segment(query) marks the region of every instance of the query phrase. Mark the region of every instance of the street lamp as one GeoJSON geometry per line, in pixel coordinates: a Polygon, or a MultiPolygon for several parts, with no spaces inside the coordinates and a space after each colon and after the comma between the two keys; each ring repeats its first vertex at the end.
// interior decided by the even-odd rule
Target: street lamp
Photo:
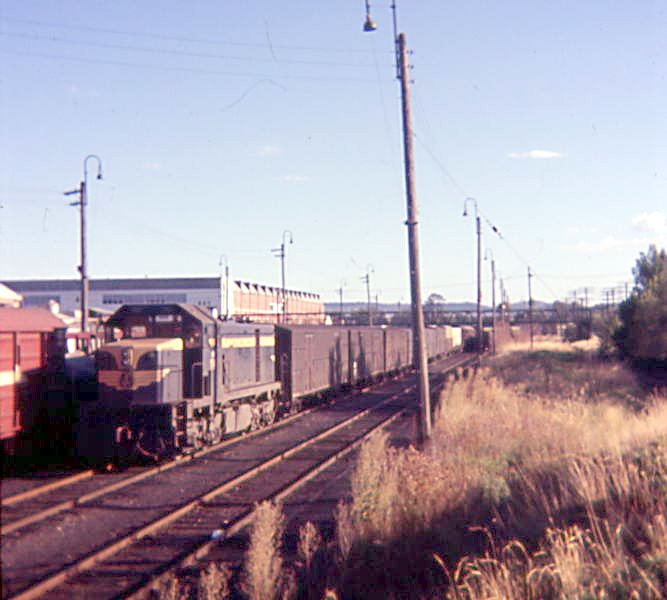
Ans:
{"type": "Polygon", "coordinates": [[[373,20],[370,14],[370,4],[369,0],[365,0],[366,15],[366,19],[363,26],[363,32],[371,32],[377,30],[377,25],[373,20]]]}
{"type": "Polygon", "coordinates": [[[97,162],[97,174],[96,179],[102,180],[102,162],[98,155],[90,154],[85,157],[83,161],[84,178],[78,189],[73,190],[63,193],[67,196],[74,195],[79,195],[79,201],[70,203],[71,206],[80,206],[80,250],[81,262],[78,268],[81,276],[81,332],[85,334],[88,330],[88,299],[89,285],[87,273],[86,230],[86,208],[88,201],[88,161],[94,158],[97,162]]]}
{"type": "MultiPolygon", "coordinates": [[[[423,444],[431,435],[430,391],[428,373],[428,365],[425,346],[425,331],[421,293],[418,226],[418,212],[414,172],[413,141],[409,87],[410,83],[407,46],[405,34],[397,32],[397,16],[396,3],[392,2],[391,7],[393,14],[393,29],[396,58],[397,77],[400,82],[402,123],[403,129],[404,170],[406,192],[407,216],[405,223],[408,228],[408,246],[412,312],[413,346],[413,364],[418,373],[419,407],[418,433],[419,443],[423,444]]],[[[367,16],[364,26],[364,31],[373,31],[375,25],[370,18],[368,2],[366,2],[367,16]]]]}
{"type": "Polygon", "coordinates": [[[285,277],[286,237],[291,245],[293,242],[293,237],[292,232],[288,230],[284,230],[282,236],[282,242],[280,248],[271,249],[275,254],[275,256],[281,258],[281,268],[282,290],[282,322],[285,323],[287,318],[286,314],[287,302],[286,298],[285,277]]]}
{"type": "Polygon", "coordinates": [[[476,199],[469,197],[467,197],[464,202],[464,207],[463,216],[466,217],[468,215],[467,206],[470,201],[473,204],[474,208],[476,224],[477,244],[477,350],[480,355],[483,350],[483,339],[481,311],[481,300],[482,296],[481,287],[481,223],[478,211],[478,207],[476,199]]]}

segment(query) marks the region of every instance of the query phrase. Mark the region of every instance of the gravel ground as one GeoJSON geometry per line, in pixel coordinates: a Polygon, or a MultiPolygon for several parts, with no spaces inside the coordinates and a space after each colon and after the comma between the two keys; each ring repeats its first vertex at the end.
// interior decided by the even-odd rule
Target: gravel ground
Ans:
{"type": "Polygon", "coordinates": [[[40,472],[17,477],[3,477],[0,481],[0,496],[4,499],[8,497],[28,491],[70,476],[76,474],[76,471],[58,471],[40,472]]]}
{"type": "MultiPolygon", "coordinates": [[[[302,438],[312,435],[349,416],[356,410],[352,406],[364,406],[374,404],[380,394],[379,390],[324,408],[263,436],[248,440],[186,463],[176,468],[102,497],[74,510],[64,512],[3,537],[1,554],[2,562],[3,594],[13,594],[40,579],[148,523],[272,455],[294,444],[295,432],[302,438]]],[[[382,389],[400,389],[405,383],[389,382],[382,389]]]]}
{"type": "MultiPolygon", "coordinates": [[[[240,484],[192,511],[185,517],[171,524],[158,533],[117,553],[109,560],[95,567],[94,575],[96,598],[115,598],[145,581],[147,577],[161,565],[183,557],[184,553],[209,540],[212,532],[250,511],[256,499],[278,491],[299,477],[305,472],[349,443],[394,412],[386,408],[381,408],[336,432],[329,438],[315,442],[313,446],[303,449],[263,472],[240,484]]],[[[48,593],[50,598],[86,598],[89,594],[93,573],[87,573],[48,593]]]]}

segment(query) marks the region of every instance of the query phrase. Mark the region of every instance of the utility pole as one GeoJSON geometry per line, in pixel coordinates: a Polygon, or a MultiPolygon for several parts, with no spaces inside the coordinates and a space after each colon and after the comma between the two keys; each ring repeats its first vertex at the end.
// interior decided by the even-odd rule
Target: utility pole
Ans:
{"type": "Polygon", "coordinates": [[[366,275],[360,279],[366,284],[367,296],[367,307],[369,327],[373,325],[372,314],[372,310],[370,288],[370,272],[368,269],[366,275]]]}
{"type": "Polygon", "coordinates": [[[338,287],[339,297],[340,319],[340,325],[344,325],[343,306],[343,293],[344,287],[343,289],[344,284],[342,281],[341,284],[339,288],[338,287]]]}
{"type": "MultiPolygon", "coordinates": [[[[422,307],[419,263],[418,212],[414,176],[413,138],[409,89],[409,79],[406,41],[405,34],[397,32],[396,5],[394,1],[391,6],[393,13],[393,28],[396,57],[397,76],[400,84],[404,158],[404,168],[406,192],[408,239],[413,339],[413,365],[418,371],[419,412],[418,429],[418,440],[422,446],[431,434],[431,416],[428,366],[425,349],[423,307],[422,307]]],[[[369,2],[366,2],[366,20],[364,24],[364,31],[372,31],[377,28],[370,16],[369,2]]]]}
{"type": "Polygon", "coordinates": [[[468,202],[472,202],[475,210],[476,231],[477,241],[477,292],[476,315],[477,352],[481,355],[483,351],[483,333],[481,309],[482,290],[481,287],[481,221],[478,212],[478,208],[476,199],[468,197],[464,203],[464,208],[463,217],[467,216],[467,206],[468,202]]]}
{"type": "Polygon", "coordinates": [[[81,333],[88,333],[88,320],[89,304],[88,300],[89,290],[89,282],[87,272],[87,250],[86,227],[86,208],[88,201],[87,195],[88,181],[87,163],[90,158],[95,159],[98,164],[97,180],[102,180],[102,166],[101,159],[96,155],[92,154],[86,156],[83,161],[84,179],[80,184],[79,188],[64,193],[65,196],[78,195],[80,199],[76,202],[70,203],[71,206],[78,206],[80,210],[80,264],[78,268],[81,278],[81,292],[80,296],[81,308],[81,333]]]}
{"type": "Polygon", "coordinates": [[[423,308],[421,294],[418,228],[418,212],[414,176],[413,139],[409,90],[409,78],[405,35],[402,33],[398,35],[399,78],[401,90],[406,191],[408,237],[412,311],[413,343],[413,363],[418,369],[420,415],[418,433],[419,440],[422,445],[431,435],[431,420],[430,391],[428,373],[428,366],[425,349],[423,308]]]}
{"type": "Polygon", "coordinates": [[[225,281],[225,310],[224,312],[225,316],[225,320],[229,320],[229,268],[227,256],[225,254],[221,254],[219,261],[219,266],[222,267],[222,263],[223,257],[225,260],[225,267],[224,271],[225,281]]]}
{"type": "Polygon", "coordinates": [[[271,249],[275,256],[281,258],[281,285],[282,307],[282,322],[287,323],[287,303],[285,281],[285,268],[286,246],[286,237],[290,238],[288,243],[293,244],[293,239],[292,232],[284,229],[282,237],[282,242],[279,248],[271,249]]]}
{"type": "Polygon", "coordinates": [[[501,277],[499,282],[500,288],[500,294],[501,298],[500,305],[500,317],[503,322],[506,320],[505,314],[506,306],[506,298],[503,279],[501,277]]]}
{"type": "Polygon", "coordinates": [[[492,257],[491,263],[492,279],[492,351],[494,355],[496,352],[496,301],[495,290],[496,278],[495,265],[495,261],[492,257]]]}
{"type": "Polygon", "coordinates": [[[528,267],[528,284],[529,306],[529,312],[530,334],[530,346],[532,351],[534,345],[534,339],[533,316],[533,304],[531,284],[532,275],[530,267],[528,267]]]}

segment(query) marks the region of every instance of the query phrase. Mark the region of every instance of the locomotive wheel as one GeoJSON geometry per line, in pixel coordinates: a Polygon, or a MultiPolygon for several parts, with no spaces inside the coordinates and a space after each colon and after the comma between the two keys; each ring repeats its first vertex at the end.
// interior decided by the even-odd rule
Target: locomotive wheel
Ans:
{"type": "Polygon", "coordinates": [[[251,408],[251,421],[249,427],[249,431],[254,431],[260,429],[262,426],[262,410],[260,406],[254,405],[251,408]]]}
{"type": "Polygon", "coordinates": [[[262,426],[268,426],[274,423],[276,419],[276,415],[275,404],[271,404],[267,403],[262,411],[262,426]]]}

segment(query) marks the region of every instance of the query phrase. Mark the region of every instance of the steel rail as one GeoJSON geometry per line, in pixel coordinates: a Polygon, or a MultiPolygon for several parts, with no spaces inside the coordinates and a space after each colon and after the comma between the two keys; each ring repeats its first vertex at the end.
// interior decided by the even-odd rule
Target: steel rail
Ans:
{"type": "Polygon", "coordinates": [[[59,479],[50,483],[30,489],[8,497],[2,498],[1,507],[10,506],[23,501],[59,488],[68,485],[72,484],[92,476],[94,472],[93,468],[80,473],[59,479]]]}
{"type": "MultiPolygon", "coordinates": [[[[311,436],[286,450],[282,450],[258,465],[226,481],[185,504],[135,531],[112,542],[100,549],[89,554],[75,563],[47,577],[16,594],[8,597],[14,600],[32,600],[40,597],[45,593],[64,582],[68,578],[88,570],[100,562],[164,526],[169,524],[195,508],[203,505],[216,496],[232,488],[262,472],[274,465],[288,458],[297,452],[323,438],[332,434],[409,391],[410,387],[404,388],[400,392],[393,394],[379,403],[362,411],[340,422],[333,427],[311,436]]],[[[264,428],[261,432],[267,432],[264,428]]]]}
{"type": "MultiPolygon", "coordinates": [[[[193,452],[181,455],[176,459],[166,463],[149,468],[136,474],[94,491],[53,505],[47,508],[0,526],[0,535],[6,535],[23,528],[33,523],[41,521],[55,514],[78,507],[100,497],[181,465],[198,458],[255,437],[275,430],[313,412],[318,407],[313,407],[277,421],[271,425],[218,443],[193,452]]],[[[16,495],[6,499],[14,501],[8,504],[14,504],[28,500],[36,496],[79,481],[95,474],[94,470],[90,470],[67,479],[16,495]]],[[[3,500],[3,506],[9,505],[3,500]]]]}
{"type": "MultiPolygon", "coordinates": [[[[147,581],[128,593],[122,596],[129,600],[141,600],[157,584],[174,569],[187,567],[191,566],[210,552],[212,548],[223,540],[234,536],[251,523],[255,509],[250,508],[234,519],[223,528],[220,538],[208,540],[200,544],[193,550],[160,568],[159,573],[152,577],[147,581]]],[[[401,406],[392,414],[356,438],[343,448],[323,459],[310,469],[298,476],[281,488],[259,500],[259,502],[270,500],[279,502],[358,447],[363,442],[381,429],[386,427],[410,409],[401,406]]]]}

